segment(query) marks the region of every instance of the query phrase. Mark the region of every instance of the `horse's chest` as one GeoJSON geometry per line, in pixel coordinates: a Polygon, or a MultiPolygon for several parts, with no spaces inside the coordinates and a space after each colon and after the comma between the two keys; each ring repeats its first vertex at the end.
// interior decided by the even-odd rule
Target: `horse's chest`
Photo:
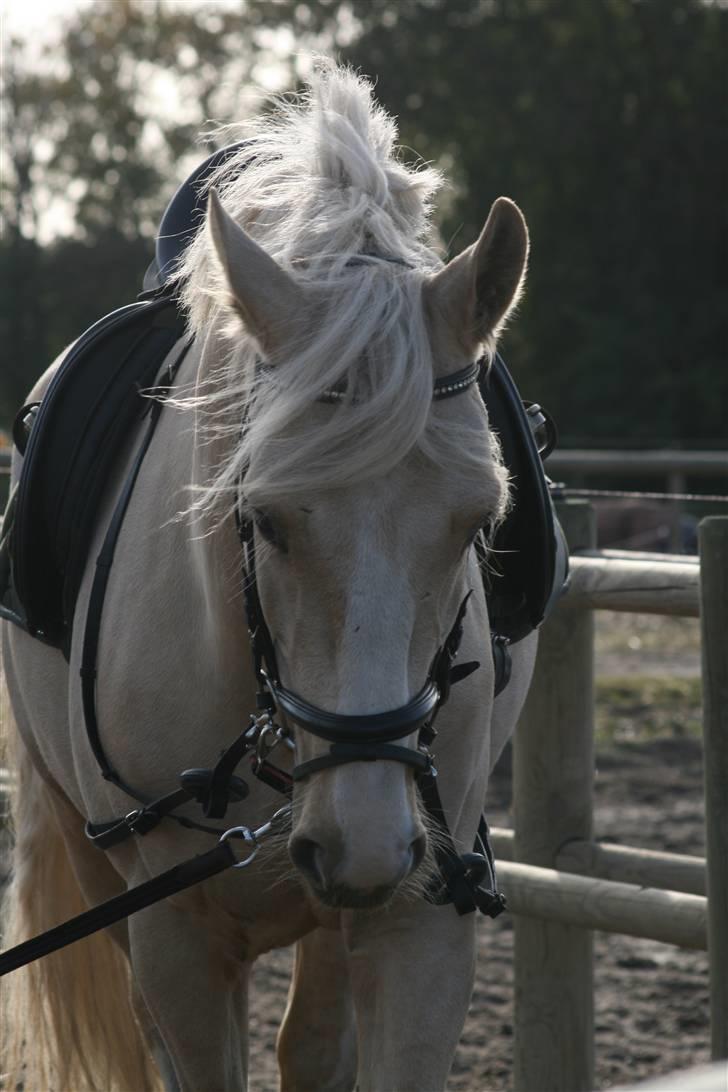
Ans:
{"type": "Polygon", "coordinates": [[[293,872],[286,851],[282,850],[271,857],[260,870],[252,870],[243,876],[239,873],[228,874],[200,889],[193,889],[179,897],[179,907],[201,918],[207,936],[218,944],[227,957],[243,962],[251,962],[271,949],[289,946],[320,925],[338,928],[339,912],[327,911],[322,919],[320,910],[314,912],[293,872]]]}

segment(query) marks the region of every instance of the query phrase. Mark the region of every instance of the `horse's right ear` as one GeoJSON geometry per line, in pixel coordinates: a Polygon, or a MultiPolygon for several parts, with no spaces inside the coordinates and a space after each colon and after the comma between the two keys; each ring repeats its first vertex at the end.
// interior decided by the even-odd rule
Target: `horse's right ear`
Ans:
{"type": "Polygon", "coordinates": [[[211,188],[208,198],[208,224],[215,251],[222,267],[235,310],[239,313],[246,327],[259,343],[267,357],[275,357],[296,335],[297,319],[304,309],[303,291],[293,278],[278,265],[273,258],[240,227],[224,208],[216,191],[211,188]]]}

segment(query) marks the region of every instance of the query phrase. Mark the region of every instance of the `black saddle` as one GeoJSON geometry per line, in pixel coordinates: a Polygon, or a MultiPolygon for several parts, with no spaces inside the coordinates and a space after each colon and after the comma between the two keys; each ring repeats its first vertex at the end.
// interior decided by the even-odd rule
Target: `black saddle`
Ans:
{"type": "MultiPolygon", "coordinates": [[[[76,600],[96,525],[100,503],[123,449],[152,402],[143,394],[158,378],[163,362],[186,329],[169,280],[203,219],[207,194],[200,189],[213,171],[248,142],[222,149],[206,160],[178,190],[163,216],[154,260],[146,273],[141,299],[106,316],[85,332],[66,354],[41,402],[21,409],[14,430],[14,441],[24,457],[20,480],[9,501],[0,542],[0,615],[68,655],[76,600]]],[[[499,573],[485,576],[492,628],[514,643],[539,626],[566,584],[568,553],[553,509],[536,437],[549,426],[538,407],[526,409],[502,359],[497,356],[490,370],[483,369],[480,382],[492,425],[500,436],[516,499],[496,538],[499,573]]]]}

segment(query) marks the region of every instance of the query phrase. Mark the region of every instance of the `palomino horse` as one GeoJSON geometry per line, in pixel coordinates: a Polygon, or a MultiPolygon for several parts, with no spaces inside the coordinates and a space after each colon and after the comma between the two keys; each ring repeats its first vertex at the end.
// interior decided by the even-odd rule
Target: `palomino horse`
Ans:
{"type": "MultiPolygon", "coordinates": [[[[254,128],[255,149],[225,162],[213,180],[208,216],[177,273],[194,341],[178,373],[174,404],[163,411],[121,527],[101,621],[96,699],[99,730],[109,762],[148,801],[172,791],[182,770],[209,767],[239,733],[258,688],[241,588],[240,521],[257,553],[257,594],[276,657],[278,712],[288,724],[299,768],[311,763],[295,785],[290,829],[272,839],[247,870],[227,872],[8,978],[4,1016],[25,1089],[149,1089],[163,1083],[168,1092],[232,1092],[246,1087],[246,994],[250,967],[261,952],[297,942],[295,972],[278,1042],[282,1088],[382,1092],[443,1089],[469,1002],[475,961],[475,917],[425,898],[434,864],[412,759],[418,752],[413,704],[470,590],[461,651],[483,665],[455,688],[438,717],[437,761],[443,810],[458,853],[471,851],[491,767],[514,726],[531,677],[534,638],[514,646],[511,682],[495,701],[487,606],[474,540],[501,520],[508,502],[507,476],[470,365],[489,352],[521,289],[529,244],[523,216],[507,198],[496,201],[478,241],[445,266],[432,248],[427,209],[440,177],[431,169],[409,170],[394,155],[395,123],[372,102],[370,85],[347,70],[323,65],[302,104],[284,104],[254,128]],[[337,723],[368,725],[407,710],[390,752],[366,756],[354,739],[349,757],[331,762],[326,741],[307,727],[301,708],[337,723]],[[436,398],[438,379],[461,374],[472,378],[436,398]]],[[[70,658],[5,625],[3,652],[7,685],[17,730],[16,857],[11,899],[16,937],[27,936],[210,848],[210,833],[169,820],[100,851],[84,835],[84,825],[129,812],[129,798],[112,779],[102,779],[84,727],[80,662],[93,565],[80,586],[70,658]]],[[[246,799],[231,802],[225,825],[261,823],[280,807],[280,796],[257,780],[246,799]]],[[[91,556],[97,556],[114,498],[109,496],[91,556]]],[[[186,803],[178,814],[199,821],[199,808],[186,803]]]]}

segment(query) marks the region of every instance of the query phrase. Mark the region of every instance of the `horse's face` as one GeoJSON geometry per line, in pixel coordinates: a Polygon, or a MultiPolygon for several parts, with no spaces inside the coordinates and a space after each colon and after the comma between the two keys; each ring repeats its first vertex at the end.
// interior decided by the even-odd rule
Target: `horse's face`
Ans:
{"type": "MultiPolygon", "coordinates": [[[[464,572],[471,539],[501,505],[500,486],[495,478],[478,487],[412,457],[385,478],[342,490],[278,501],[259,514],[257,534],[270,543],[257,575],[265,618],[275,638],[278,663],[284,684],[318,707],[341,714],[375,714],[403,707],[424,684],[434,653],[450,629],[463,596],[464,572]]],[[[426,846],[411,770],[397,762],[358,762],[320,772],[302,786],[290,847],[293,860],[322,897],[348,905],[385,896],[421,861],[426,846]]],[[[297,761],[307,761],[326,753],[329,745],[305,731],[296,732],[297,761]]],[[[470,416],[481,427],[484,445],[488,442],[483,409],[474,396],[437,411],[470,416]]],[[[398,742],[415,748],[416,735],[398,742]]],[[[484,656],[484,674],[492,670],[489,657],[484,656]]]]}
{"type": "MultiPolygon", "coordinates": [[[[377,714],[404,706],[423,685],[434,654],[450,630],[465,592],[473,583],[471,544],[477,532],[501,511],[505,484],[495,465],[479,479],[456,462],[441,466],[414,450],[387,473],[349,486],[276,496],[256,510],[257,580],[263,611],[274,640],[282,684],[316,706],[336,714],[377,714]]],[[[384,901],[421,861],[427,844],[411,768],[396,761],[355,761],[314,773],[297,789],[290,856],[321,901],[340,906],[372,906],[384,901]]],[[[437,374],[449,374],[466,365],[502,320],[519,288],[528,247],[524,223],[516,208],[506,201],[496,206],[478,243],[423,285],[430,355],[437,374]]],[[[242,316],[265,349],[266,334],[280,322],[280,306],[273,322],[265,316],[271,297],[284,298],[293,315],[299,305],[291,279],[229,220],[213,198],[210,221],[217,249],[242,316]]],[[[469,444],[482,445],[484,456],[491,452],[486,413],[477,392],[471,391],[434,404],[430,412],[467,433],[469,444]]],[[[478,596],[473,615],[483,628],[480,694],[493,692],[484,600],[478,596]]],[[[328,754],[328,743],[294,727],[298,763],[328,754]]],[[[487,725],[490,710],[480,707],[477,722],[487,725]]],[[[416,748],[415,735],[396,742],[416,748]]],[[[323,416],[332,411],[322,404],[312,411],[323,416]]]]}

